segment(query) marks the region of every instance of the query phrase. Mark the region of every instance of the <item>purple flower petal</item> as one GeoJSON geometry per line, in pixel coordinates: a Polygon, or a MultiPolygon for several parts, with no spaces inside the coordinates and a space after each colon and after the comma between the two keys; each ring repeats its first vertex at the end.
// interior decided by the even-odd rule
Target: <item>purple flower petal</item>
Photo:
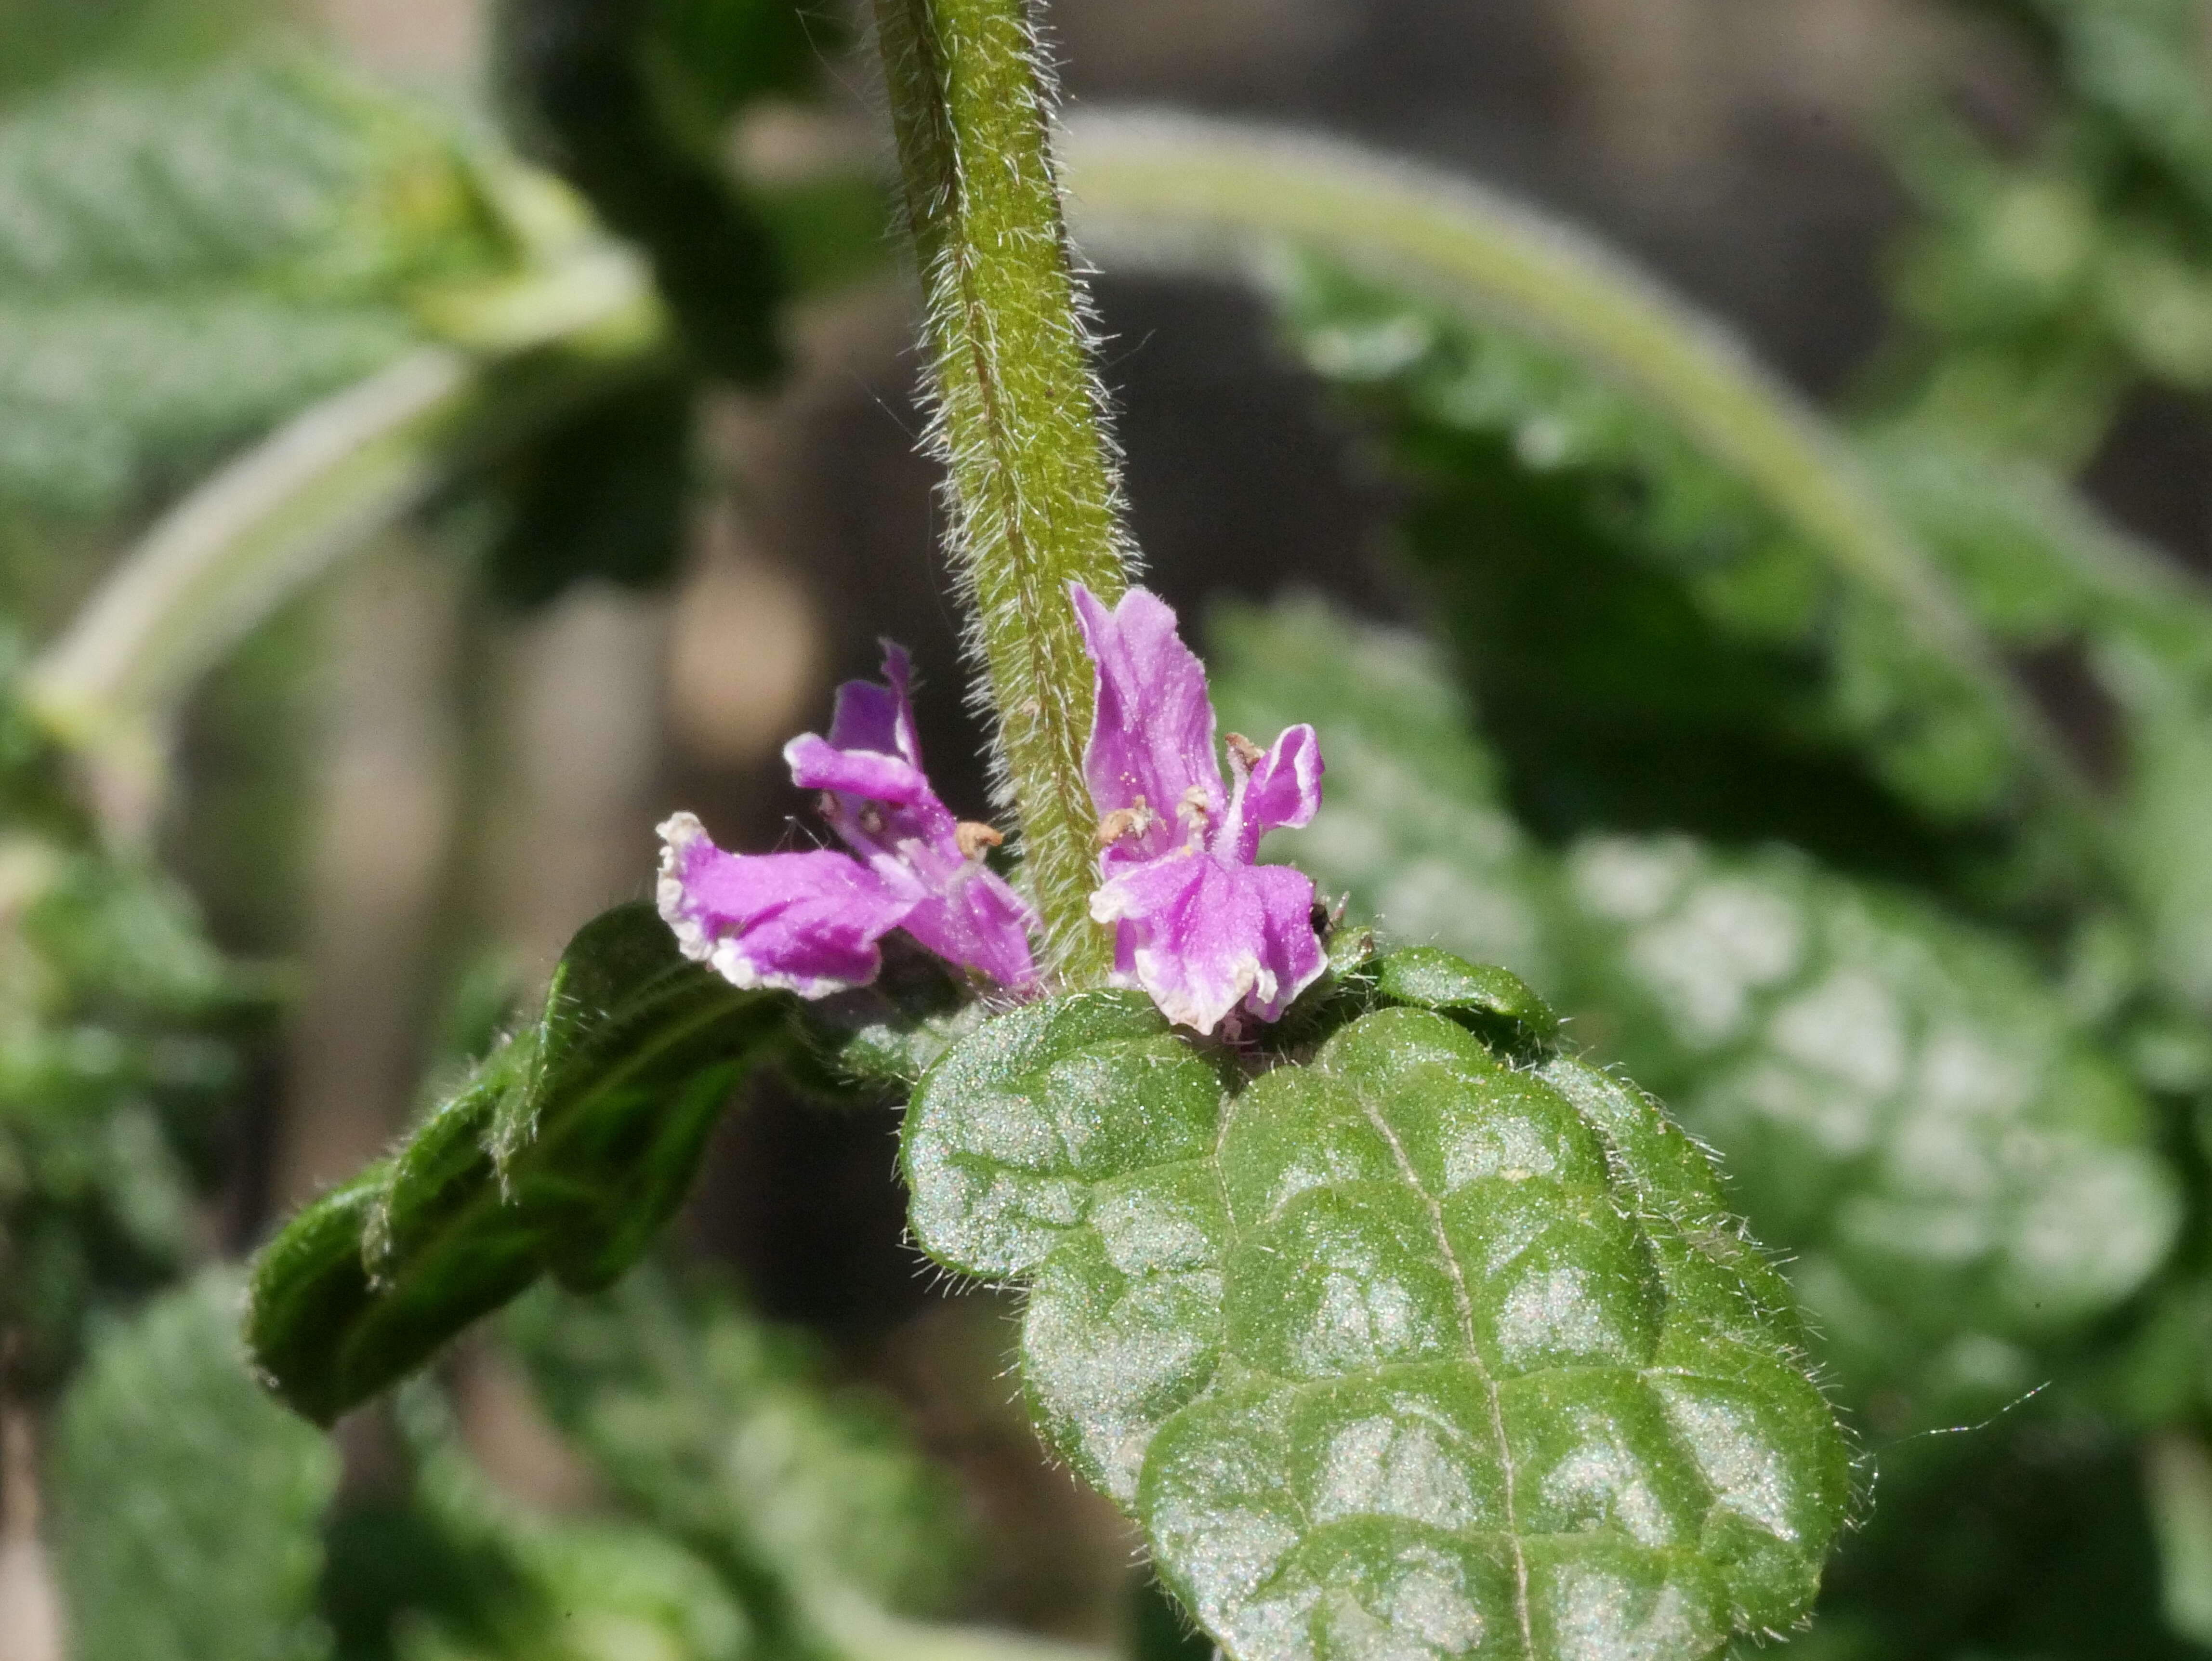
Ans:
{"type": "Polygon", "coordinates": [[[879,964],[874,942],[896,926],[950,961],[1017,989],[1033,985],[1037,976],[1029,942],[1032,915],[1008,884],[962,849],[958,823],[923,774],[909,696],[909,662],[902,648],[885,642],[884,685],[854,680],[840,687],[830,738],[802,733],[784,748],[796,784],[823,794],[823,816],[852,851],[741,857],[716,851],[690,816],[679,815],[663,829],[671,842],[661,885],[662,909],[690,955],[709,960],[738,984],[786,985],[809,996],[872,979],[879,964]]]}
{"type": "Polygon", "coordinates": [[[1214,747],[1215,719],[1200,662],[1179,639],[1174,611],[1149,591],[1133,587],[1110,611],[1081,584],[1071,584],[1072,598],[1095,671],[1096,715],[1085,758],[1087,779],[1103,822],[1119,813],[1131,816],[1109,849],[1109,863],[1116,866],[1159,857],[1219,822],[1225,798],[1214,747]]]}
{"type": "Polygon", "coordinates": [[[1312,922],[1313,884],[1294,868],[1255,864],[1260,841],[1268,830],[1305,825],[1319,808],[1323,767],[1314,729],[1302,725],[1285,731],[1265,753],[1235,734],[1229,738],[1233,792],[1224,802],[1214,748],[1214,718],[1201,666],[1178,637],[1173,611],[1144,589],[1132,589],[1111,612],[1078,584],[1071,595],[1096,669],[1097,715],[1085,759],[1103,834],[1102,884],[1091,898],[1094,920],[1115,925],[1116,980],[1144,988],[1170,1020],[1209,1034],[1237,1008],[1271,1022],[1323,971],[1326,958],[1312,922]]]}
{"type": "Polygon", "coordinates": [[[899,757],[873,751],[842,749],[817,734],[806,733],[789,740],[782,751],[795,784],[805,789],[827,790],[860,799],[901,806],[935,802],[935,796],[921,770],[899,757]]]}
{"type": "Polygon", "coordinates": [[[1094,920],[1117,924],[1117,979],[1146,989],[1169,1020],[1209,1034],[1239,1006],[1262,1019],[1273,1021],[1322,971],[1326,961],[1310,922],[1313,885],[1304,874],[1289,867],[1255,867],[1223,859],[1203,850],[1184,850],[1134,867],[1105,883],[1091,897],[1094,920]]]}
{"type": "Polygon", "coordinates": [[[1255,859],[1261,837],[1272,830],[1300,828],[1310,823],[1320,806],[1323,767],[1316,733],[1310,725],[1301,724],[1285,730],[1249,773],[1240,759],[1231,757],[1236,788],[1223,833],[1222,852],[1249,863],[1255,859]]]}
{"type": "Polygon", "coordinates": [[[657,889],[658,905],[685,956],[708,964],[741,988],[781,988],[815,999],[872,981],[881,965],[877,942],[914,910],[913,897],[893,891],[874,871],[844,855],[830,851],[752,855],[731,855],[714,846],[695,816],[678,812],[659,827],[665,844],[657,889]]]}
{"type": "Polygon", "coordinates": [[[905,930],[925,946],[946,960],[978,970],[1007,988],[1026,989],[1038,978],[1028,938],[1033,920],[1030,909],[1006,882],[978,860],[972,860],[943,879],[937,891],[918,903],[902,922],[905,930]]]}
{"type": "Polygon", "coordinates": [[[1245,1007],[1264,1022],[1276,1022],[1299,995],[1321,977],[1327,966],[1327,955],[1313,922],[1316,890],[1310,877],[1286,864],[1248,867],[1246,875],[1257,887],[1259,903],[1264,916],[1261,957],[1274,981],[1273,993],[1263,995],[1256,990],[1246,999],[1245,1007]]]}
{"type": "Polygon", "coordinates": [[[839,687],[829,742],[837,749],[871,751],[902,758],[919,774],[922,766],[910,699],[910,660],[902,646],[883,641],[884,685],[860,680],[845,682],[839,687]]]}

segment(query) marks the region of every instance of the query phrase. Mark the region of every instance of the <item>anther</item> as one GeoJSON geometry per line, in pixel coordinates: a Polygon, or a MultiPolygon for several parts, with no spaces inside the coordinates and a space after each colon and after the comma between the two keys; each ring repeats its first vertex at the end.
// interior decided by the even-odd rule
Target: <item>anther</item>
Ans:
{"type": "Polygon", "coordinates": [[[1094,839],[1096,848],[1103,850],[1127,836],[1143,837],[1158,821],[1158,817],[1142,796],[1138,796],[1131,807],[1114,810],[1101,817],[1094,839]]]}
{"type": "Polygon", "coordinates": [[[980,859],[987,849],[1002,846],[1005,840],[1003,834],[992,825],[982,822],[962,821],[956,824],[956,842],[963,858],[972,861],[980,859]]]}

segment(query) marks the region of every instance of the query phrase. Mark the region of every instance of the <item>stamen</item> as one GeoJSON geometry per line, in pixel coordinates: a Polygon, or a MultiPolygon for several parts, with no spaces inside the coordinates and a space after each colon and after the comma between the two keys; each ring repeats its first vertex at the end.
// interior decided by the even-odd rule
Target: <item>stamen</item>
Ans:
{"type": "Polygon", "coordinates": [[[986,849],[1002,846],[1005,840],[1003,834],[992,825],[982,822],[963,821],[957,823],[955,835],[957,844],[963,858],[970,861],[980,860],[986,849]]]}
{"type": "Polygon", "coordinates": [[[1113,810],[1102,817],[1094,839],[1095,846],[1102,850],[1127,837],[1142,837],[1158,823],[1158,817],[1142,796],[1138,796],[1132,807],[1113,810]]]}
{"type": "Polygon", "coordinates": [[[1229,753],[1249,772],[1265,758],[1266,751],[1240,733],[1231,732],[1225,735],[1224,743],[1229,753]]]}

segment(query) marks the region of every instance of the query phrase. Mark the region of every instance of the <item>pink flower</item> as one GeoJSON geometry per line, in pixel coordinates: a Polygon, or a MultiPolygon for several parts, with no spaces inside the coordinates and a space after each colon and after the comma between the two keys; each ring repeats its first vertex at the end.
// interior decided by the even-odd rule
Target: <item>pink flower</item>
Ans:
{"type": "Polygon", "coordinates": [[[1011,988],[1029,988],[1036,979],[1028,938],[1032,915],[1010,886],[982,862],[982,850],[999,838],[988,827],[957,822],[925,777],[913,722],[908,654],[886,642],[883,685],[855,680],[840,687],[830,738],[805,733],[784,748],[795,784],[823,792],[822,812],[852,853],[827,850],[758,855],[729,854],[715,847],[694,816],[678,812],[659,828],[665,844],[656,898],[685,956],[706,962],[738,987],[780,987],[814,999],[872,981],[880,966],[879,940],[900,928],[934,953],[1011,988]]]}
{"type": "Polygon", "coordinates": [[[1097,709],[1085,765],[1099,819],[1101,885],[1090,902],[1093,919],[1116,925],[1116,982],[1143,988],[1170,1020],[1209,1034],[1236,1008],[1271,1022],[1323,970],[1326,958],[1312,922],[1313,883],[1293,867],[1255,864],[1259,842],[1268,830],[1304,826],[1318,809],[1323,768],[1313,728],[1303,724],[1285,731],[1266,751],[1236,733],[1227,736],[1231,784],[1225,788],[1215,745],[1215,721],[1202,666],[1179,638],[1174,611],[1149,591],[1133,588],[1111,611],[1079,583],[1071,591],[1096,674],[1097,709]]]}

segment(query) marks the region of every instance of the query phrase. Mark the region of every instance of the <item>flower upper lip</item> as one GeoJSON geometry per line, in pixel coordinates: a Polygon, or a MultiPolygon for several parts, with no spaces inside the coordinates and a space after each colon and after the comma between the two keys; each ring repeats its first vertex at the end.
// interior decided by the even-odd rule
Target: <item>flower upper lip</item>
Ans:
{"type": "Polygon", "coordinates": [[[1093,918],[1116,927],[1116,980],[1144,988],[1171,1019],[1209,1033],[1237,1008],[1270,1020],[1322,972],[1325,960],[1311,924],[1312,883],[1291,867],[1256,866],[1259,842],[1268,830],[1304,825],[1318,808],[1322,764],[1312,727],[1290,727],[1266,751],[1240,733],[1227,736],[1229,779],[1224,781],[1215,745],[1215,718],[1202,666],[1180,639],[1173,611],[1146,589],[1132,589],[1110,610],[1078,583],[1070,592],[1094,666],[1097,703],[1085,767],[1098,814],[1101,885],[1091,900],[1093,918]]]}

